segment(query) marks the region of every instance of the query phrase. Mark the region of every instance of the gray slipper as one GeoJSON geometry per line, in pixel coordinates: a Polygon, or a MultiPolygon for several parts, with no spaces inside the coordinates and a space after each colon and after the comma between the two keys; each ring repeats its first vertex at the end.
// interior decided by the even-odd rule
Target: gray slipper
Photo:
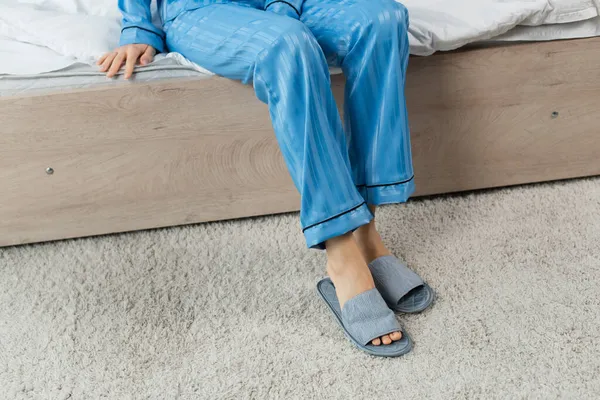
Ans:
{"type": "Polygon", "coordinates": [[[348,300],[341,309],[333,283],[328,277],[317,283],[317,289],[320,295],[331,310],[346,336],[355,346],[369,354],[376,356],[389,357],[397,357],[408,353],[412,348],[412,340],[401,328],[393,313],[388,307],[376,288],[362,293],[348,300]],[[387,345],[375,346],[369,343],[374,339],[396,331],[402,332],[402,338],[387,345]]]}
{"type": "Polygon", "coordinates": [[[423,311],[433,303],[435,297],[435,293],[432,288],[423,281],[416,273],[409,269],[407,265],[403,263],[394,256],[390,255],[380,257],[372,261],[369,265],[375,284],[381,295],[389,307],[396,312],[413,313],[417,313],[423,311]]]}

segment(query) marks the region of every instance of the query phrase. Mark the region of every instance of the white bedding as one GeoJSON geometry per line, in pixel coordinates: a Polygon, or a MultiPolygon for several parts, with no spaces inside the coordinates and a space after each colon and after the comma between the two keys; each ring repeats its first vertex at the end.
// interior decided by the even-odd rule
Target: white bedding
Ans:
{"type": "Polygon", "coordinates": [[[58,71],[36,74],[8,75],[0,75],[0,97],[7,96],[15,96],[25,94],[37,94],[47,92],[54,92],[58,90],[75,89],[80,89],[94,87],[121,85],[127,85],[138,82],[162,81],[171,79],[192,77],[197,78],[210,77],[210,75],[199,71],[194,67],[183,65],[179,60],[169,57],[159,56],[157,60],[150,65],[138,68],[133,78],[129,82],[121,78],[122,72],[118,73],[116,78],[107,78],[105,74],[98,71],[96,67],[80,63],[69,66],[58,71]]]}
{"type": "MultiPolygon", "coordinates": [[[[600,0],[440,0],[401,0],[409,10],[410,20],[409,34],[412,54],[421,55],[429,55],[437,51],[449,51],[474,42],[489,40],[504,34],[518,26],[540,26],[546,24],[561,24],[587,20],[600,16],[600,0]]],[[[529,40],[522,34],[520,40],[529,40]]]]}
{"type": "Polygon", "coordinates": [[[558,24],[552,24],[536,26],[518,26],[503,34],[493,38],[494,41],[546,41],[564,39],[571,39],[600,36],[600,16],[582,21],[558,24]]]}
{"type": "MultiPolygon", "coordinates": [[[[598,35],[600,30],[600,0],[403,0],[410,13],[410,41],[412,54],[428,55],[438,51],[451,50],[473,42],[497,38],[501,40],[547,40],[598,35]]],[[[120,29],[119,14],[115,0],[0,0],[0,74],[36,74],[61,69],[80,63],[92,65],[97,57],[116,46],[120,29]]],[[[185,64],[185,59],[172,54],[168,56],[185,64]]],[[[198,71],[208,72],[197,67],[198,71]]]]}

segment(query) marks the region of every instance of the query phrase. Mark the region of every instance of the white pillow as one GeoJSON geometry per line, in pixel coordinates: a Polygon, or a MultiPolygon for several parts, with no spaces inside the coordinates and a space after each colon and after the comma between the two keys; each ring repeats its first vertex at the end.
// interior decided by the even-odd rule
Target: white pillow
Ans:
{"type": "Polygon", "coordinates": [[[41,73],[61,69],[69,66],[73,64],[75,60],[60,55],[46,47],[37,46],[30,43],[23,42],[5,38],[0,35],[0,74],[28,75],[41,73]]]}
{"type": "Polygon", "coordinates": [[[12,2],[14,4],[29,4],[40,10],[62,12],[72,14],[76,14],[76,13],[100,16],[104,16],[120,18],[120,14],[117,3],[117,0],[3,0],[12,2]]]}
{"type": "MultiPolygon", "coordinates": [[[[100,16],[120,18],[121,16],[117,3],[117,0],[0,0],[0,4],[3,1],[13,3],[28,4],[35,5],[39,10],[56,11],[60,11],[73,14],[77,13],[100,16]]],[[[151,0],[151,7],[153,11],[153,15],[156,15],[157,5],[156,0],[151,0]]]]}
{"type": "MultiPolygon", "coordinates": [[[[68,12],[64,9],[57,11],[49,11],[38,8],[32,4],[21,3],[13,6],[3,6],[0,15],[0,34],[19,40],[47,47],[62,55],[75,58],[80,61],[89,63],[104,53],[113,49],[118,45],[120,30],[120,19],[114,16],[102,16],[68,12]]],[[[69,2],[60,1],[63,7],[69,2]]]]}

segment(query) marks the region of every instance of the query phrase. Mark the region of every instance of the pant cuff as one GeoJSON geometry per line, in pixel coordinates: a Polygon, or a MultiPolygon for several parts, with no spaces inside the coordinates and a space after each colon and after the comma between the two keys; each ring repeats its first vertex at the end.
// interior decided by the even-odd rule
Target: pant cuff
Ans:
{"type": "Polygon", "coordinates": [[[397,183],[377,185],[366,185],[358,186],[357,188],[367,204],[372,205],[377,205],[407,202],[408,198],[415,192],[414,176],[407,180],[397,183]]]}
{"type": "Polygon", "coordinates": [[[363,203],[349,210],[318,223],[303,229],[308,248],[321,249],[325,249],[325,241],[344,234],[353,231],[359,227],[368,223],[374,218],[366,203],[363,203]]]}

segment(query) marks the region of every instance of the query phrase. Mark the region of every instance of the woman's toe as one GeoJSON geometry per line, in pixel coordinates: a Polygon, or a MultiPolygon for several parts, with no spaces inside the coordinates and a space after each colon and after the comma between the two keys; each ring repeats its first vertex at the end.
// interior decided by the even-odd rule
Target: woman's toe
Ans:
{"type": "Polygon", "coordinates": [[[392,340],[389,335],[385,335],[380,339],[382,339],[382,343],[385,345],[387,345],[391,344],[392,340]]]}
{"type": "Polygon", "coordinates": [[[373,339],[372,342],[373,345],[378,346],[382,343],[381,342],[380,338],[375,338],[377,339],[373,339]]]}
{"type": "Polygon", "coordinates": [[[401,339],[402,337],[402,333],[400,332],[394,332],[389,335],[392,341],[397,341],[401,339]]]}

